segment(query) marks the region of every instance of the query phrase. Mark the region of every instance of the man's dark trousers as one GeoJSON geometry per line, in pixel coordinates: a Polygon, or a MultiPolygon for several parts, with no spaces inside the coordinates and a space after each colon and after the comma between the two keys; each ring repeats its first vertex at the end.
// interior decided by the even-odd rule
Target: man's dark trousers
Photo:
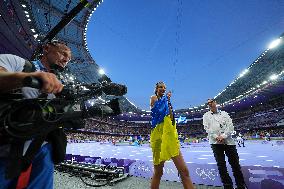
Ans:
{"type": "Polygon", "coordinates": [[[225,153],[228,158],[229,164],[230,164],[232,168],[233,174],[234,175],[237,187],[241,189],[245,188],[245,184],[243,176],[239,162],[239,157],[237,152],[236,145],[215,144],[214,144],[210,144],[213,151],[215,159],[216,160],[221,180],[224,186],[224,189],[233,189],[233,183],[231,178],[228,173],[226,165],[225,157],[225,153]]]}

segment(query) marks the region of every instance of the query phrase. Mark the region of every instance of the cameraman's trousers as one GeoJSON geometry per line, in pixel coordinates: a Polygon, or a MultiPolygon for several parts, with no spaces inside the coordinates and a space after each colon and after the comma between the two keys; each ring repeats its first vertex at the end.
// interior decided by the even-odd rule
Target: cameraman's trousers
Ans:
{"type": "MultiPolygon", "coordinates": [[[[32,168],[29,183],[26,189],[52,189],[53,187],[53,180],[54,164],[52,158],[52,150],[51,145],[47,143],[47,144],[43,145],[40,150],[36,155],[32,163],[32,168]]],[[[15,189],[17,184],[18,178],[12,179],[9,180],[5,179],[5,171],[6,167],[8,164],[8,158],[0,158],[0,188],[3,189],[15,189]]]]}

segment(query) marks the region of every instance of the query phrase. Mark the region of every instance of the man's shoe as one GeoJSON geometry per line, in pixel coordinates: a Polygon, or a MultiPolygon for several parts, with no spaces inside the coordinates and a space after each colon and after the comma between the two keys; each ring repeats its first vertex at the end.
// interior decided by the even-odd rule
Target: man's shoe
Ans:
{"type": "Polygon", "coordinates": [[[224,186],[224,189],[233,189],[235,188],[231,185],[226,185],[228,186],[224,186]]]}
{"type": "Polygon", "coordinates": [[[243,186],[235,188],[236,189],[249,189],[245,186],[243,186]]]}

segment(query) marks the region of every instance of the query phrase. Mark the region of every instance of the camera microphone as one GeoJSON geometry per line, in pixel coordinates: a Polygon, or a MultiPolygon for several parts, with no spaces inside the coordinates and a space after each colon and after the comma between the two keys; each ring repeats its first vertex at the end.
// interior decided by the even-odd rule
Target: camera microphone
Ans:
{"type": "Polygon", "coordinates": [[[113,83],[106,83],[108,84],[103,84],[102,89],[105,94],[108,95],[122,96],[126,94],[127,92],[127,87],[124,85],[113,83]]]}

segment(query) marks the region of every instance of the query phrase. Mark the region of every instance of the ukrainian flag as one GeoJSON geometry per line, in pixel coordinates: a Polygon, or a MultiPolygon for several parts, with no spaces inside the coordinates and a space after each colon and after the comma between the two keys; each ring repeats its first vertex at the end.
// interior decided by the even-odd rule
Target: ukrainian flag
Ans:
{"type": "Polygon", "coordinates": [[[179,155],[180,150],[180,146],[178,138],[178,134],[176,129],[176,125],[175,121],[172,121],[170,117],[170,113],[168,104],[169,100],[165,95],[164,96],[157,100],[151,110],[152,121],[151,126],[152,124],[152,129],[150,137],[151,146],[153,154],[153,161],[154,165],[157,165],[164,161],[170,160],[171,158],[176,156],[179,155]]]}

